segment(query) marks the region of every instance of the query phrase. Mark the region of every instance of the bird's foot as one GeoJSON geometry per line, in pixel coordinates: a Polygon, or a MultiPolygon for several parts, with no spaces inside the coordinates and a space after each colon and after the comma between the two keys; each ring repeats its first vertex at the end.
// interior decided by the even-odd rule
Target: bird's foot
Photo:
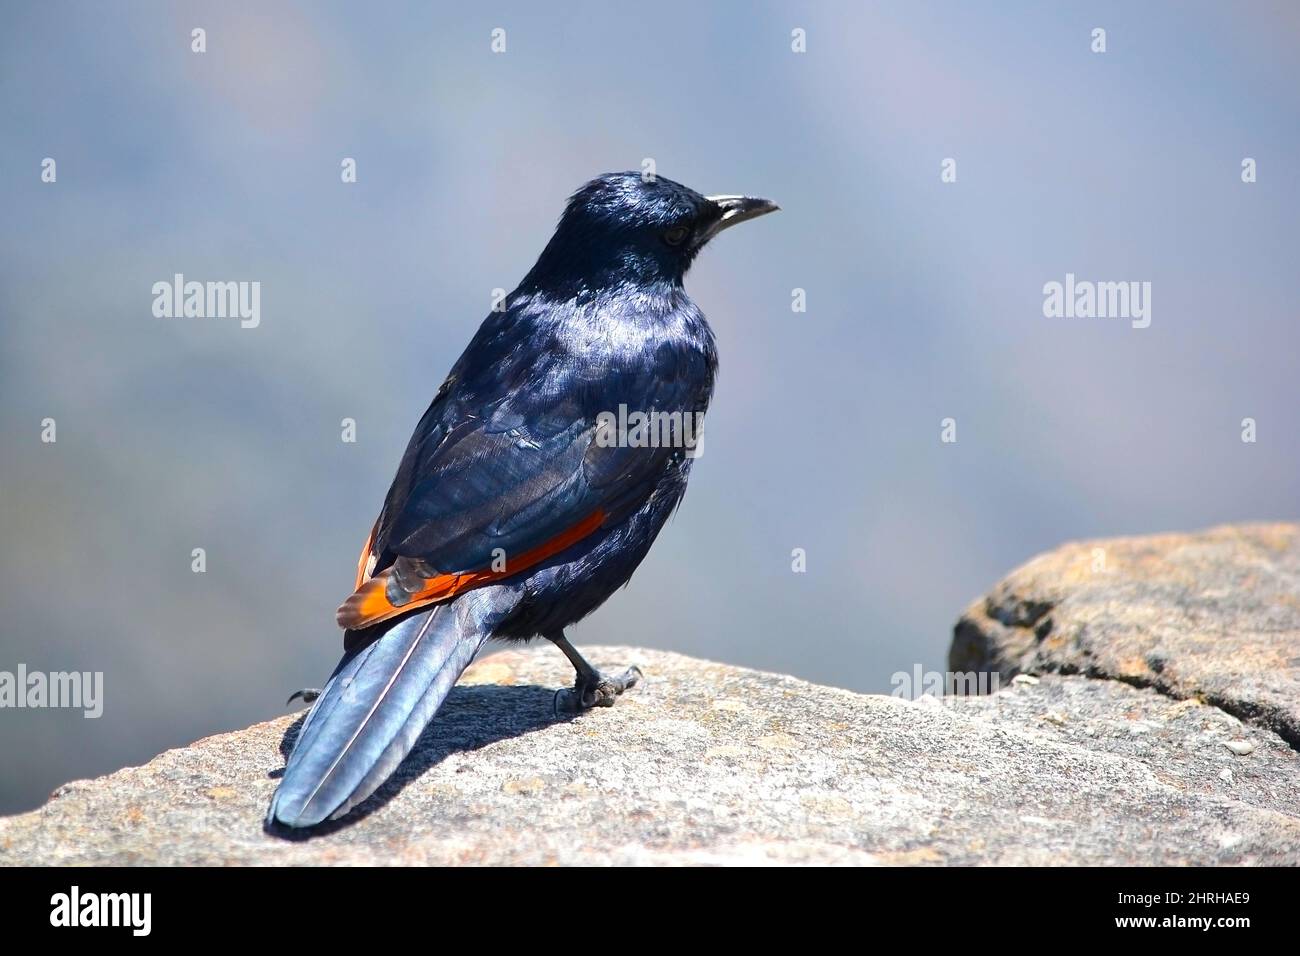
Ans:
{"type": "Polygon", "coordinates": [[[586,678],[579,675],[575,681],[574,687],[557,691],[554,700],[554,707],[556,714],[566,713],[573,714],[595,707],[611,707],[624,691],[634,686],[644,677],[639,667],[634,666],[613,677],[596,672],[586,678]]]}
{"type": "Polygon", "coordinates": [[[296,699],[301,699],[304,704],[311,704],[321,695],[321,690],[317,688],[304,688],[293,693],[286,702],[286,706],[293,703],[296,699]]]}

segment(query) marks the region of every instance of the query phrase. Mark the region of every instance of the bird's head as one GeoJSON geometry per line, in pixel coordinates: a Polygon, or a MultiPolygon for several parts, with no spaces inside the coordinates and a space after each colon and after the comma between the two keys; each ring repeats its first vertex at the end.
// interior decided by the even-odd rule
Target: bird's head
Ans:
{"type": "Polygon", "coordinates": [[[679,283],[700,249],[723,229],[780,208],[770,200],[731,195],[705,196],[660,175],[649,179],[636,172],[606,174],[587,183],[571,197],[553,236],[523,285],[571,294],[619,283],[679,283]]]}

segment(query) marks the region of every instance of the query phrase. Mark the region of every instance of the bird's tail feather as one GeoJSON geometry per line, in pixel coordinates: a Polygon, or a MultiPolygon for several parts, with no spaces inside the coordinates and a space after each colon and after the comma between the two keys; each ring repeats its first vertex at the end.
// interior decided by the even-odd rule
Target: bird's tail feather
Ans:
{"type": "Polygon", "coordinates": [[[491,633],[485,622],[457,600],[399,620],[374,642],[344,656],[304,722],[268,812],[268,820],[292,827],[307,827],[342,815],[371,795],[400,764],[455,683],[491,633]]]}

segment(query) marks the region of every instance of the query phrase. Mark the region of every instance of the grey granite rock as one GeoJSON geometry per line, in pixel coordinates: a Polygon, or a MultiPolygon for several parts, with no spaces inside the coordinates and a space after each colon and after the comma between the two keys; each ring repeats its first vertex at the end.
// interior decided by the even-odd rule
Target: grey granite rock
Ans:
{"type": "Polygon", "coordinates": [[[1177,699],[1201,699],[1270,730],[1300,748],[1300,524],[1259,524],[1221,527],[1194,534],[1173,534],[1072,543],[1036,558],[1014,572],[965,612],[956,629],[948,663],[953,671],[994,670],[1006,678],[1018,673],[1076,673],[1155,689],[1177,699]]]}
{"type": "Polygon", "coordinates": [[[286,838],[263,832],[261,821],[295,716],[208,738],[97,780],[69,783],[38,811],[0,820],[0,864],[652,864],[1299,863],[1300,833],[1296,753],[1267,728],[1248,726],[1217,708],[1107,681],[1053,676],[1011,684],[992,697],[911,701],[819,687],[795,679],[663,653],[622,648],[589,648],[591,659],[605,666],[640,663],[648,678],[613,707],[566,720],[552,717],[552,692],[571,678],[567,662],[550,646],[498,654],[473,667],[395,779],[347,820],[311,837],[286,838]],[[1255,749],[1241,757],[1225,745],[1248,740],[1255,749]]]}

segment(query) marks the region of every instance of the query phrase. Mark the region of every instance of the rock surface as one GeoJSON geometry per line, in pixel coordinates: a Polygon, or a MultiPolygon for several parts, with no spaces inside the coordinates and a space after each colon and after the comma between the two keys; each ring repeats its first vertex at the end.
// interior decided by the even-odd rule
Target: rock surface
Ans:
{"type": "Polygon", "coordinates": [[[1195,534],[1175,534],[1074,543],[1037,557],[1013,573],[968,609],[956,627],[948,664],[953,671],[999,671],[1005,679],[1017,673],[1058,672],[1119,680],[1181,699],[1200,699],[1276,732],[1291,745],[1300,748],[1300,524],[1259,524],[1221,527],[1195,534]]]}
{"type": "Polygon", "coordinates": [[[0,820],[0,864],[605,864],[816,863],[849,864],[1300,864],[1300,762],[1295,751],[1300,562],[1297,528],[1277,525],[1071,545],[1030,562],[970,609],[959,624],[951,656],[955,671],[993,666],[1005,679],[992,696],[910,700],[819,687],[791,678],[651,651],[588,647],[591,659],[607,668],[638,662],[648,678],[613,707],[569,719],[553,717],[552,694],[572,678],[566,660],[549,645],[491,656],[470,670],[393,781],[348,818],[311,836],[264,833],[261,822],[299,716],[284,717],[163,754],[145,766],[64,786],[38,811],[0,820]]]}

